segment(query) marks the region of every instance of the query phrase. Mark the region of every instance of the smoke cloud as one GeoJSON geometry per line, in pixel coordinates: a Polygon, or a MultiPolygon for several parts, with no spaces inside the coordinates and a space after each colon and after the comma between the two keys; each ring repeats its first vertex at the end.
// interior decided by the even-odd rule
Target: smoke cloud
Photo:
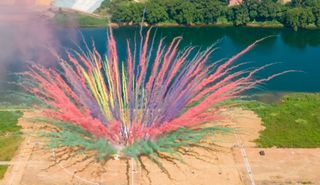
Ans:
{"type": "Polygon", "coordinates": [[[35,5],[35,1],[31,0],[1,0],[0,5],[0,91],[6,90],[6,82],[10,81],[10,77],[13,72],[22,71],[26,69],[26,64],[34,62],[43,64],[44,65],[54,65],[55,58],[48,48],[58,50],[59,42],[56,38],[57,32],[57,28],[49,22],[49,18],[55,15],[46,10],[50,7],[40,7],[35,5]]]}

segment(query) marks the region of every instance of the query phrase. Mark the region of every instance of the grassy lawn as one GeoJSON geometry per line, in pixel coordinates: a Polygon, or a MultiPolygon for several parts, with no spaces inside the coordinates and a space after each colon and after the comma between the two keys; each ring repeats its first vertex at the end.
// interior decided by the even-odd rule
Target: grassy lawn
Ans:
{"type": "Polygon", "coordinates": [[[90,27],[106,27],[107,25],[107,18],[105,17],[99,17],[91,16],[83,14],[77,13],[58,13],[53,19],[54,22],[59,25],[68,26],[75,24],[77,24],[73,26],[90,27]]]}
{"type": "Polygon", "coordinates": [[[290,94],[292,95],[285,96],[279,104],[266,104],[258,102],[251,102],[246,105],[246,107],[256,112],[261,117],[266,129],[261,132],[260,138],[255,141],[261,147],[270,147],[277,146],[275,147],[285,148],[289,147],[294,148],[307,148],[320,147],[320,94],[290,94]]]}
{"type": "MultiPolygon", "coordinates": [[[[22,116],[22,112],[16,112],[0,111],[0,161],[7,161],[11,160],[21,141],[20,130],[20,126],[17,126],[17,122],[20,117],[22,116]]],[[[0,180],[3,176],[8,166],[0,166],[0,180]]]]}
{"type": "Polygon", "coordinates": [[[2,179],[3,178],[6,171],[8,167],[9,166],[0,166],[0,179],[2,179]]]}

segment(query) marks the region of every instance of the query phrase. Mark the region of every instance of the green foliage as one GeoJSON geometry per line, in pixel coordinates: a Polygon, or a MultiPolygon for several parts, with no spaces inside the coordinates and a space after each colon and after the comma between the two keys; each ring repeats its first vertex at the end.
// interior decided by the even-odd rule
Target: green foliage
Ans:
{"type": "Polygon", "coordinates": [[[276,21],[274,20],[280,21],[284,15],[284,13],[286,10],[287,9],[286,6],[281,5],[271,0],[265,0],[260,2],[257,13],[257,18],[255,19],[262,21],[276,21]]]}
{"type": "Polygon", "coordinates": [[[195,5],[188,1],[173,1],[174,3],[170,10],[170,14],[173,19],[179,24],[190,24],[194,22],[195,14],[196,10],[195,5]]]}
{"type": "Polygon", "coordinates": [[[303,5],[304,0],[291,0],[291,6],[296,7],[303,5]]]}
{"type": "Polygon", "coordinates": [[[222,16],[217,18],[217,22],[215,23],[223,25],[227,25],[231,24],[225,16],[222,16]]]}
{"type": "Polygon", "coordinates": [[[99,8],[94,12],[101,15],[105,15],[104,16],[108,14],[110,10],[109,6],[110,7],[112,3],[112,1],[110,0],[104,0],[101,4],[99,8]]]}
{"type": "Polygon", "coordinates": [[[95,12],[96,13],[101,14],[99,15],[104,15],[113,14],[114,10],[124,3],[126,3],[130,1],[131,0],[104,0],[100,6],[95,12]]]}
{"type": "Polygon", "coordinates": [[[292,28],[296,31],[298,30],[300,24],[300,20],[301,8],[294,8],[296,9],[292,9],[287,12],[285,20],[287,26],[288,26],[292,28]]]}
{"type": "Polygon", "coordinates": [[[112,18],[111,18],[113,22],[127,23],[131,22],[132,23],[140,23],[142,21],[144,5],[140,3],[131,2],[133,3],[122,3],[113,11],[112,18]]]}
{"type": "Polygon", "coordinates": [[[298,28],[307,28],[308,25],[314,23],[315,21],[315,19],[311,8],[294,8],[289,10],[288,9],[285,19],[285,24],[290,27],[294,29],[294,30],[298,30],[298,28]]]}
{"type": "Polygon", "coordinates": [[[209,0],[204,6],[202,13],[203,15],[203,21],[200,22],[204,22],[208,24],[212,23],[216,23],[220,17],[220,22],[227,22],[225,21],[221,21],[221,17],[226,15],[227,11],[227,9],[226,4],[220,1],[213,0],[209,0]]]}
{"type": "Polygon", "coordinates": [[[169,20],[169,17],[165,7],[160,5],[160,4],[155,1],[151,1],[147,3],[146,8],[146,22],[152,25],[153,24],[159,23],[161,22],[165,22],[169,20]]]}
{"type": "Polygon", "coordinates": [[[318,27],[320,27],[320,1],[318,1],[318,3],[314,5],[312,9],[315,20],[315,25],[318,27]]]}
{"type": "Polygon", "coordinates": [[[247,8],[249,15],[250,21],[252,21],[256,19],[258,15],[258,10],[259,12],[260,5],[259,1],[253,0],[246,0],[243,2],[243,6],[247,8]]]}
{"type": "Polygon", "coordinates": [[[213,24],[226,22],[228,25],[229,21],[238,26],[245,25],[249,23],[253,24],[256,22],[278,22],[295,30],[302,28],[306,28],[312,25],[316,25],[320,28],[320,1],[316,0],[299,0],[293,1],[290,5],[282,4],[278,1],[272,0],[263,0],[259,1],[253,0],[244,0],[242,4],[240,5],[228,7],[227,1],[221,0],[150,0],[143,3],[137,3],[133,1],[125,0],[115,0],[115,2],[112,1],[109,6],[113,8],[112,15],[112,21],[122,23],[139,23],[141,20],[143,10],[146,6],[146,17],[145,21],[151,25],[155,24],[168,22],[186,25],[193,24],[213,24]],[[226,17],[227,21],[220,22],[217,20],[222,17],[226,17]]]}
{"type": "Polygon", "coordinates": [[[232,7],[231,12],[231,16],[230,14],[231,19],[235,25],[239,26],[240,25],[245,25],[250,21],[248,9],[243,5],[239,5],[241,6],[236,6],[232,7]]]}
{"type": "Polygon", "coordinates": [[[256,141],[260,147],[270,147],[274,146],[278,147],[311,148],[320,146],[320,94],[293,94],[291,95],[285,96],[279,104],[271,104],[271,105],[258,102],[252,102],[246,105],[246,107],[256,112],[262,119],[263,123],[266,128],[261,133],[260,138],[256,141]]]}
{"type": "Polygon", "coordinates": [[[104,0],[101,4],[99,8],[103,9],[104,8],[108,8],[106,7],[110,6],[111,2],[111,0],[104,0]]]}

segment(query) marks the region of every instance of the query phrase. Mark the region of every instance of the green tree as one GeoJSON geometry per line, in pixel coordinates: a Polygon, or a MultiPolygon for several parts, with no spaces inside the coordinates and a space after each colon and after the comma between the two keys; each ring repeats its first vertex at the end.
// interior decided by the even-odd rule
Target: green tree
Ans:
{"type": "Polygon", "coordinates": [[[194,8],[193,17],[193,22],[196,23],[203,23],[205,22],[204,13],[206,12],[205,9],[207,6],[209,0],[186,0],[193,4],[194,8]]]}
{"type": "Polygon", "coordinates": [[[291,6],[296,7],[313,7],[320,2],[319,0],[292,0],[291,2],[291,6]]]}
{"type": "Polygon", "coordinates": [[[296,7],[302,6],[304,1],[305,0],[291,0],[291,6],[296,7]]]}
{"type": "Polygon", "coordinates": [[[300,25],[299,17],[300,15],[300,8],[294,8],[296,9],[291,9],[287,11],[286,17],[285,21],[286,25],[290,27],[296,31],[297,31],[300,25]]]}
{"type": "Polygon", "coordinates": [[[289,9],[287,12],[285,19],[285,24],[289,27],[293,28],[296,32],[298,29],[299,28],[305,28],[310,24],[314,23],[315,21],[315,19],[312,10],[309,8],[303,8],[299,7],[297,8],[289,9]]]}
{"type": "Polygon", "coordinates": [[[223,16],[225,15],[227,11],[227,7],[226,4],[220,1],[214,0],[209,0],[203,10],[203,22],[207,23],[215,23],[219,17],[223,16]]]}
{"type": "Polygon", "coordinates": [[[305,0],[304,3],[305,6],[310,7],[317,7],[320,3],[320,1],[318,0],[305,0]]]}
{"type": "Polygon", "coordinates": [[[137,23],[141,22],[143,14],[143,10],[144,8],[143,4],[139,3],[123,3],[113,11],[113,13],[111,19],[113,22],[132,23],[137,23]]]}
{"type": "Polygon", "coordinates": [[[318,2],[314,4],[313,3],[312,10],[314,17],[315,21],[315,25],[318,27],[320,27],[320,1],[316,1],[318,2]]]}
{"type": "Polygon", "coordinates": [[[231,7],[231,8],[228,14],[229,14],[228,19],[233,22],[235,26],[236,25],[245,25],[250,21],[249,14],[247,8],[243,5],[237,5],[239,6],[235,6],[231,7]]]}
{"type": "Polygon", "coordinates": [[[313,24],[314,24],[315,20],[315,18],[311,8],[307,8],[303,9],[303,10],[300,16],[300,23],[302,28],[306,28],[308,25],[313,24]]]}
{"type": "Polygon", "coordinates": [[[260,20],[265,21],[279,20],[283,15],[286,10],[285,6],[279,3],[275,2],[271,0],[262,0],[258,9],[258,13],[260,18],[260,20]]]}
{"type": "Polygon", "coordinates": [[[320,27],[320,6],[319,8],[315,8],[313,11],[315,19],[315,25],[318,27],[320,27]]]}
{"type": "Polygon", "coordinates": [[[244,0],[243,3],[243,4],[246,8],[248,10],[250,21],[256,20],[258,16],[258,13],[260,2],[256,0],[244,0]]]}
{"type": "Polygon", "coordinates": [[[194,23],[195,19],[195,15],[196,9],[195,5],[189,1],[180,0],[176,0],[175,2],[174,0],[170,7],[169,12],[170,17],[178,23],[181,24],[189,24],[194,23]]]}
{"type": "Polygon", "coordinates": [[[284,24],[285,26],[293,28],[295,31],[299,28],[306,28],[309,24],[314,24],[320,27],[320,0],[294,0],[289,4],[284,5],[277,0],[243,0],[243,4],[230,7],[227,6],[227,0],[149,0],[137,3],[132,0],[105,0],[102,5],[104,7],[112,14],[112,21],[116,22],[137,23],[141,21],[143,9],[146,5],[146,17],[145,21],[150,24],[154,24],[167,21],[172,21],[181,24],[191,24],[195,23],[206,24],[216,23],[219,17],[227,17],[228,21],[233,22],[234,25],[245,25],[251,21],[278,21],[284,24]]]}
{"type": "Polygon", "coordinates": [[[110,0],[105,0],[101,3],[100,8],[105,8],[109,6],[111,2],[110,0]]]}
{"type": "Polygon", "coordinates": [[[146,22],[148,22],[150,24],[154,24],[167,21],[169,20],[169,16],[167,12],[166,7],[161,5],[154,1],[151,1],[146,4],[146,22]]]}

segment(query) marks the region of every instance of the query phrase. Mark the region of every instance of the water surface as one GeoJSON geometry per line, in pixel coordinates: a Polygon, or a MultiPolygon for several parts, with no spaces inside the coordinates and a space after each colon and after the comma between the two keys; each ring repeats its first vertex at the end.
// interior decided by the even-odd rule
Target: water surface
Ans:
{"type": "MultiPolygon", "coordinates": [[[[209,63],[217,61],[218,59],[231,57],[255,41],[268,36],[272,36],[262,42],[237,61],[238,63],[243,62],[250,62],[249,67],[256,67],[271,63],[278,63],[262,72],[255,78],[267,77],[272,74],[288,70],[296,70],[301,72],[286,74],[264,84],[259,87],[258,93],[273,93],[277,95],[287,92],[320,92],[320,30],[303,30],[296,32],[285,29],[257,28],[214,27],[162,27],[162,28],[153,28],[152,35],[156,33],[155,40],[156,44],[162,37],[166,37],[166,42],[168,45],[172,38],[179,36],[183,37],[181,48],[191,45],[201,48],[205,48],[215,44],[218,49],[211,57],[209,63]]],[[[77,48],[76,44],[85,49],[85,46],[82,41],[82,36],[91,48],[92,40],[101,54],[106,52],[106,37],[107,30],[104,28],[82,28],[80,29],[61,29],[56,33],[56,37],[62,48],[77,48]]],[[[12,73],[25,70],[25,62],[17,56],[12,56],[6,61],[0,61],[0,87],[2,92],[14,87],[5,85],[14,79],[12,73]]],[[[126,39],[133,41],[139,39],[139,27],[121,27],[114,29],[114,34],[117,41],[120,56],[124,59],[126,55],[126,39]]],[[[44,62],[47,66],[49,62],[44,62]]]]}
{"type": "MultiPolygon", "coordinates": [[[[269,36],[273,36],[264,41],[238,60],[238,62],[249,62],[252,67],[261,66],[270,63],[277,63],[277,64],[261,72],[257,78],[266,76],[286,70],[296,70],[302,72],[293,73],[284,75],[267,83],[260,87],[264,91],[291,92],[320,92],[320,30],[304,30],[297,32],[285,29],[253,28],[217,27],[167,27],[165,28],[153,28],[157,35],[155,40],[159,40],[162,37],[166,37],[167,43],[174,37],[179,36],[183,36],[183,40],[181,48],[191,45],[199,46],[201,48],[205,48],[215,43],[219,48],[211,57],[210,62],[214,62],[219,59],[232,56],[257,40],[269,36]]],[[[125,47],[126,39],[134,40],[135,37],[139,39],[139,28],[135,27],[121,27],[114,30],[115,36],[118,42],[119,51],[120,55],[125,56],[125,47]]],[[[98,49],[101,53],[105,53],[106,29],[80,29],[86,39],[94,41],[98,49]]]]}

